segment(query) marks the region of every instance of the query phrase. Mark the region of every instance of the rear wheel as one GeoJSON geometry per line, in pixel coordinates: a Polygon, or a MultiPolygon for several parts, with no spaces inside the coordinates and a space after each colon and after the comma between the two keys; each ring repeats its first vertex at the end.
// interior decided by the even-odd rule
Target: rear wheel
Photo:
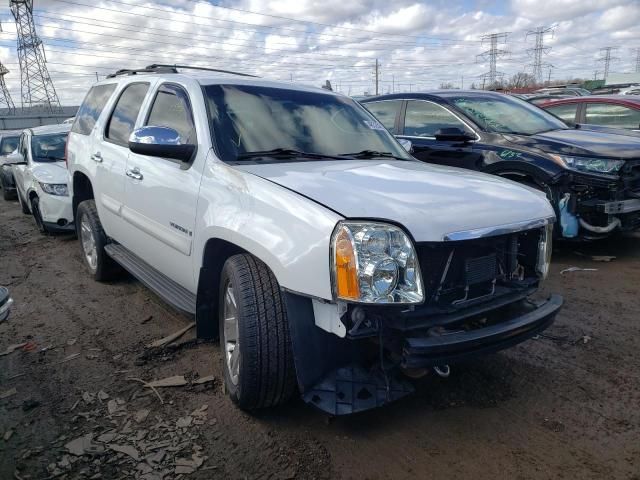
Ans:
{"type": "Polygon", "coordinates": [[[226,390],[234,402],[244,409],[255,409],[274,406],[286,402],[295,390],[296,384],[295,371],[286,311],[280,288],[273,274],[265,264],[248,254],[240,254],[229,258],[224,265],[221,279],[219,327],[226,390]]]}
{"type": "Polygon", "coordinates": [[[93,278],[98,281],[106,281],[114,278],[121,271],[119,265],[112,259],[107,254],[104,248],[108,241],[99,219],[94,200],[85,200],[78,205],[76,216],[76,229],[82,252],[84,262],[93,278]]]}
{"type": "Polygon", "coordinates": [[[43,221],[40,210],[39,205],[39,198],[35,195],[31,200],[31,210],[37,227],[40,233],[45,235],[48,234],[48,230],[43,221]]]}

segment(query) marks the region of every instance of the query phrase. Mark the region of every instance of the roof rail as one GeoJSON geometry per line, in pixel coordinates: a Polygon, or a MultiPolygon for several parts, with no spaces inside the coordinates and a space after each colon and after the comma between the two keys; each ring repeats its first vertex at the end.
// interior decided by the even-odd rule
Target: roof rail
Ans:
{"type": "MultiPolygon", "coordinates": [[[[118,76],[129,75],[135,75],[139,73],[178,73],[176,69],[172,67],[166,68],[163,65],[163,68],[153,68],[147,67],[140,69],[123,69],[119,70],[114,73],[107,75],[107,78],[113,78],[118,76]]],[[[156,67],[155,65],[151,67],[156,67]]]]}
{"type": "Polygon", "coordinates": [[[231,74],[241,76],[249,77],[258,78],[258,76],[244,73],[227,70],[196,66],[180,65],[157,64],[147,65],[146,70],[157,71],[157,69],[173,69],[176,74],[178,69],[186,69],[195,70],[210,71],[214,72],[231,74]]]}

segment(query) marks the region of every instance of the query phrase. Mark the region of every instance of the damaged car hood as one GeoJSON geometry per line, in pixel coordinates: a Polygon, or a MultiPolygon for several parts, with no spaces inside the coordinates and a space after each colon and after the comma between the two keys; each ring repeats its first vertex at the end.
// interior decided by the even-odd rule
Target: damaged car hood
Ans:
{"type": "Polygon", "coordinates": [[[45,183],[60,184],[66,184],[68,181],[68,171],[64,162],[48,162],[46,163],[42,163],[32,168],[32,174],[35,180],[45,183]]]}
{"type": "Polygon", "coordinates": [[[265,164],[235,165],[237,169],[256,175],[303,195],[333,210],[346,218],[386,220],[404,225],[417,241],[441,241],[450,233],[501,226],[552,217],[554,213],[544,194],[498,177],[456,168],[428,165],[417,161],[373,160],[349,160],[271,163],[265,164]]]}

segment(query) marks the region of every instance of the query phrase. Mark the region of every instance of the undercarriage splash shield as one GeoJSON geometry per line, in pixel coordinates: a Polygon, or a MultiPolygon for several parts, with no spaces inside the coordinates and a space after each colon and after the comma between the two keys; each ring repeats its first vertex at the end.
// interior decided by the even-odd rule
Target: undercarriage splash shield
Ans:
{"type": "Polygon", "coordinates": [[[347,366],[336,370],[327,375],[324,379],[307,391],[303,396],[304,401],[313,405],[323,411],[333,415],[346,415],[378,407],[399,399],[413,392],[414,388],[408,381],[389,375],[385,377],[379,368],[369,371],[359,366],[347,366]]]}

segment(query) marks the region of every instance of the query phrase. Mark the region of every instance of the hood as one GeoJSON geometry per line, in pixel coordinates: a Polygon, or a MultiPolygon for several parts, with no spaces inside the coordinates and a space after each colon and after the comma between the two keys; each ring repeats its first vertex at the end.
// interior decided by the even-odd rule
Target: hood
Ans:
{"type": "Polygon", "coordinates": [[[347,218],[387,220],[404,225],[417,241],[442,241],[445,235],[455,232],[499,226],[551,217],[555,214],[544,194],[497,177],[461,169],[436,166],[416,161],[347,160],[343,161],[318,161],[241,165],[236,168],[264,178],[314,200],[347,218]]]}
{"type": "Polygon", "coordinates": [[[633,135],[620,134],[594,129],[567,129],[565,130],[555,130],[531,136],[505,135],[506,139],[515,144],[541,150],[548,153],[571,155],[605,157],[619,159],[633,159],[640,158],[640,137],[633,135]]]}
{"type": "Polygon", "coordinates": [[[32,169],[32,173],[35,180],[43,183],[64,184],[68,184],[68,171],[64,162],[53,162],[49,163],[40,163],[32,169]]]}
{"type": "Polygon", "coordinates": [[[24,160],[22,155],[16,150],[15,149],[12,153],[5,155],[0,156],[0,165],[5,164],[11,164],[21,162],[24,160]]]}

